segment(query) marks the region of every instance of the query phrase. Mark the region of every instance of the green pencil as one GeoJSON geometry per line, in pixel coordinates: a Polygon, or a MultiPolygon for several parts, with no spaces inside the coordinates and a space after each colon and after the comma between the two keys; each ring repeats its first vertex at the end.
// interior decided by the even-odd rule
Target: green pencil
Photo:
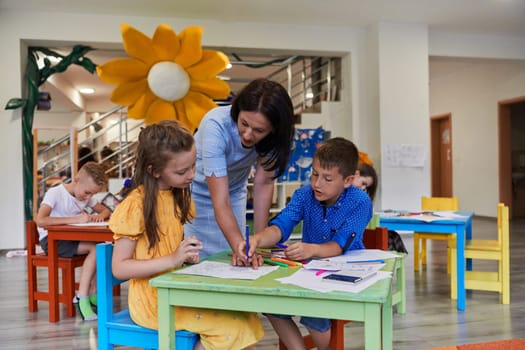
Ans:
{"type": "Polygon", "coordinates": [[[288,268],[288,265],[284,263],[279,262],[266,258],[263,259],[264,262],[269,264],[271,265],[275,265],[283,267],[288,268]]]}

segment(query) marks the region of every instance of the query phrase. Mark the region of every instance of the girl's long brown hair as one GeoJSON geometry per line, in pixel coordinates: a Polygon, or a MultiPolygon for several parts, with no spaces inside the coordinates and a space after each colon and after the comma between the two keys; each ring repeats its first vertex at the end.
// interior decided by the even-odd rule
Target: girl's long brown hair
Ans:
{"type": "MultiPolygon", "coordinates": [[[[139,133],[135,170],[130,191],[143,184],[144,194],[143,211],[146,233],[149,243],[149,249],[155,247],[159,240],[157,211],[158,185],[158,180],[152,175],[156,172],[162,171],[170,159],[177,153],[191,150],[194,144],[194,139],[190,132],[175,121],[169,120],[164,120],[146,127],[139,133]]],[[[191,214],[191,193],[189,188],[172,188],[175,210],[175,214],[179,219],[182,225],[193,218],[191,214]]]]}

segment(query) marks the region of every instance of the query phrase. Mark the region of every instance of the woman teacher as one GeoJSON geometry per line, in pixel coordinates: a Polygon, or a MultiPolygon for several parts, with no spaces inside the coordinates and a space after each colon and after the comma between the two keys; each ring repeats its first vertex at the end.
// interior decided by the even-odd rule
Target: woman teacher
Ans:
{"type": "Polygon", "coordinates": [[[278,83],[265,79],[257,79],[248,84],[234,99],[231,106],[217,107],[208,112],[202,120],[194,136],[197,148],[196,176],[193,181],[192,195],[196,208],[196,217],[184,227],[185,235],[197,237],[203,243],[203,249],[199,252],[202,258],[226,249],[238,246],[239,241],[244,239],[246,220],[247,185],[252,166],[256,166],[254,181],[254,228],[256,233],[266,227],[273,195],[274,180],[285,171],[291,149],[294,130],[294,116],[292,103],[286,90],[278,83]]]}

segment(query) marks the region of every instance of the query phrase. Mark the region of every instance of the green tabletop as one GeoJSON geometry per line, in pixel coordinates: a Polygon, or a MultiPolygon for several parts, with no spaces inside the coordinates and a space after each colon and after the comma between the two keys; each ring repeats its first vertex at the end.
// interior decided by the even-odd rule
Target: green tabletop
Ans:
{"type": "MultiPolygon", "coordinates": [[[[300,268],[280,268],[256,280],[236,280],[204,276],[167,273],[151,279],[150,284],[158,289],[159,329],[159,349],[173,349],[174,305],[182,306],[245,311],[274,313],[331,318],[365,322],[365,349],[392,349],[392,278],[383,279],[359,293],[341,292],[339,291],[324,293],[288,284],[283,284],[275,280],[290,275],[300,268]]],[[[383,270],[393,272],[399,259],[387,259],[383,270]]],[[[208,260],[230,262],[226,252],[209,257],[208,260]]]]}

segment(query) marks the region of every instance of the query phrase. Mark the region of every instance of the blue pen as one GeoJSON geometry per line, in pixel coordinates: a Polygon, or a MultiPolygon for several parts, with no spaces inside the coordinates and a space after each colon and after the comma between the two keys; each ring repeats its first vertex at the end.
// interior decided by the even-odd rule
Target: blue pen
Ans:
{"type": "Polygon", "coordinates": [[[286,249],[288,246],[279,242],[275,243],[275,246],[280,247],[278,248],[286,249]]]}
{"type": "Polygon", "coordinates": [[[352,261],[347,261],[347,263],[384,263],[385,261],[381,259],[371,259],[373,260],[368,260],[352,261]]]}
{"type": "Polygon", "coordinates": [[[249,258],[248,252],[249,254],[249,243],[250,229],[249,225],[246,225],[245,236],[246,243],[245,246],[246,258],[247,262],[249,258]]]}

